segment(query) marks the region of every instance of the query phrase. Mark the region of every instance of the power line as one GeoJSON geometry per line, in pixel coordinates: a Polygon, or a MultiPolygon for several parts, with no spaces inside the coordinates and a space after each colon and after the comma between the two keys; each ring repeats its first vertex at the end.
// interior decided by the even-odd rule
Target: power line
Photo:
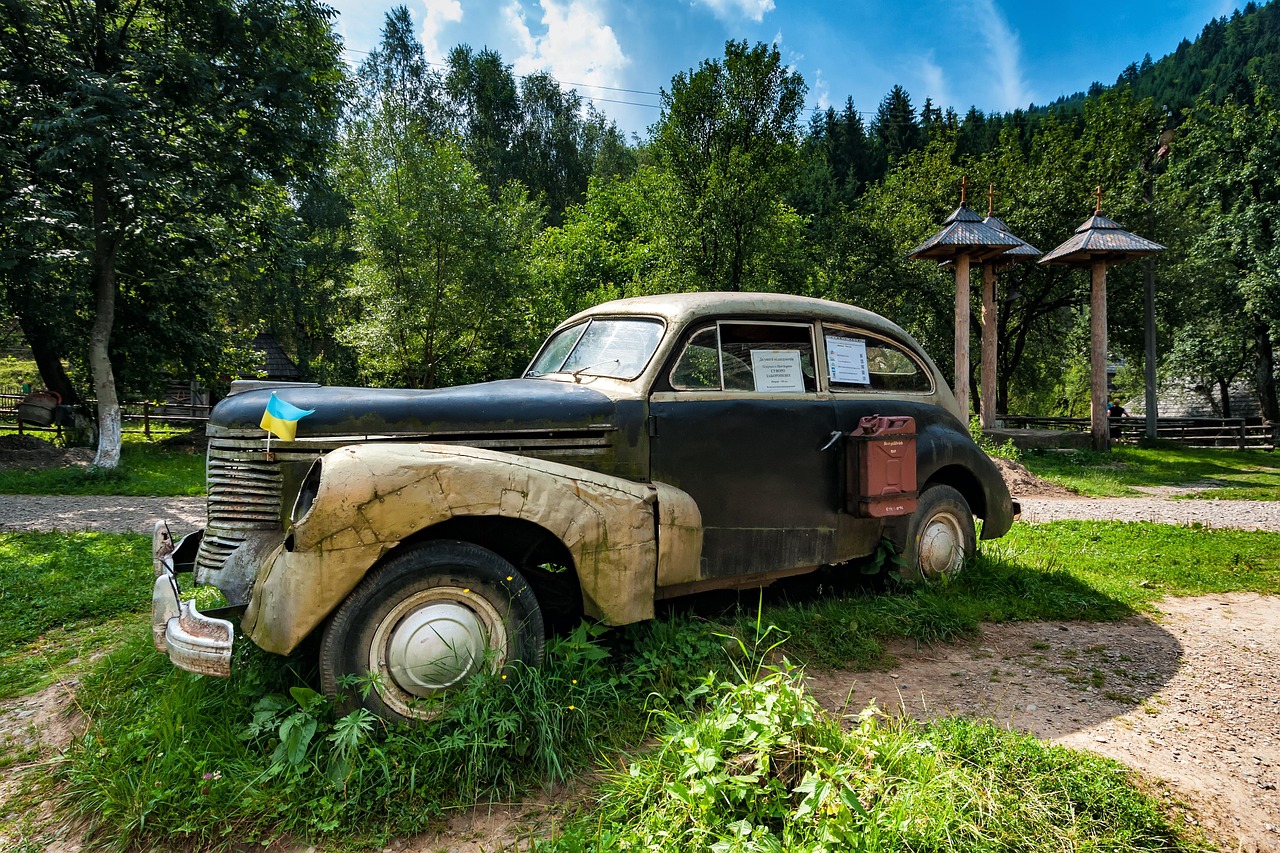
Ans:
{"type": "MultiPolygon", "coordinates": [[[[547,76],[561,86],[568,86],[575,89],[582,88],[590,88],[623,93],[661,97],[661,92],[615,87],[598,84],[564,81],[549,74],[547,76]]],[[[655,109],[661,109],[661,104],[641,103],[622,100],[610,99],[583,93],[587,97],[594,101],[655,109]]],[[[372,52],[343,47],[344,52],[369,56],[372,52]]],[[[450,67],[447,63],[425,61],[425,64],[432,67],[446,69],[450,67]]],[[[535,75],[531,74],[521,75],[512,73],[512,78],[520,80],[526,80],[535,75]]]]}

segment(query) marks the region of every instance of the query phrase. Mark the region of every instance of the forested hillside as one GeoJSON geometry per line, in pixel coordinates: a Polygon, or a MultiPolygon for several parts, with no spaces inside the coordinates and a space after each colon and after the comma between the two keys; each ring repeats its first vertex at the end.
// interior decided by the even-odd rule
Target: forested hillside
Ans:
{"type": "MultiPolygon", "coordinates": [[[[951,338],[952,273],[904,256],[955,207],[964,175],[974,209],[992,208],[1020,236],[1047,252],[1093,211],[1095,187],[1102,185],[1104,213],[1170,249],[1156,261],[1161,369],[1217,389],[1250,377],[1269,418],[1276,419],[1274,347],[1280,342],[1280,255],[1271,225],[1280,211],[1279,8],[1273,3],[1208,23],[1200,37],[1160,60],[1135,62],[1116,83],[1047,107],[998,115],[940,109],[896,86],[871,111],[853,103],[805,115],[806,83],[770,45],[728,42],[722,55],[675,73],[662,92],[662,112],[645,139],[626,139],[609,119],[544,73],[519,77],[498,53],[459,45],[443,68],[427,64],[405,8],[387,13],[381,46],[351,75],[342,63],[330,11],[313,0],[142,2],[131,16],[109,4],[34,2],[0,5],[0,294],[36,355],[44,381],[69,399],[152,393],[167,376],[196,376],[217,389],[251,364],[248,343],[263,330],[274,335],[308,378],[326,382],[427,387],[514,375],[552,325],[572,311],[608,298],[676,290],[776,290],[850,301],[887,315],[919,337],[947,373],[951,338]],[[252,50],[238,40],[232,7],[268,37],[252,50]]],[[[999,409],[1019,413],[1082,413],[1088,409],[1084,274],[1023,263],[1001,273],[999,409]]],[[[1111,271],[1111,349],[1130,366],[1117,381],[1135,390],[1141,376],[1141,268],[1130,264],[1111,271]]]]}

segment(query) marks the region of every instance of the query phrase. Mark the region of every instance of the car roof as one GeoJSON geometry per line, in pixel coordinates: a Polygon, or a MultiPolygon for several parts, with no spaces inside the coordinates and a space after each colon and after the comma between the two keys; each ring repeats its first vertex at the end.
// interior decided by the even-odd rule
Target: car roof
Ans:
{"type": "Polygon", "coordinates": [[[656,316],[680,325],[706,317],[755,317],[766,318],[781,317],[810,320],[818,319],[852,324],[915,343],[911,336],[891,321],[873,312],[852,305],[808,297],[777,293],[709,292],[694,292],[634,297],[603,303],[575,314],[560,325],[567,326],[591,316],[628,314],[656,316]]]}

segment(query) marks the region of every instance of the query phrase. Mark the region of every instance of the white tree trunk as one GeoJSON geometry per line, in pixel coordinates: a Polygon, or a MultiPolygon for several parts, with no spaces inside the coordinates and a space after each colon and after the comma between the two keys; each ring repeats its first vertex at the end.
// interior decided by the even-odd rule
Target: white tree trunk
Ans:
{"type": "Polygon", "coordinates": [[[121,414],[114,375],[109,356],[109,343],[113,325],[116,290],[114,276],[114,262],[116,243],[108,233],[108,215],[105,180],[100,177],[94,179],[94,207],[95,241],[94,266],[95,316],[90,339],[89,360],[97,402],[98,424],[98,449],[92,466],[114,470],[120,464],[122,440],[121,427],[121,414]]]}

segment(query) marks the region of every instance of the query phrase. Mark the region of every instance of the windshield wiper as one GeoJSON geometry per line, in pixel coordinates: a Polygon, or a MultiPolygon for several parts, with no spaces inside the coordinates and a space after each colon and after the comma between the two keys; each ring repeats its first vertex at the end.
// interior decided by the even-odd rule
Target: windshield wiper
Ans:
{"type": "Polygon", "coordinates": [[[574,379],[576,382],[581,374],[589,370],[611,363],[616,363],[620,364],[619,358],[615,358],[591,364],[572,371],[567,371],[574,379]]]}

